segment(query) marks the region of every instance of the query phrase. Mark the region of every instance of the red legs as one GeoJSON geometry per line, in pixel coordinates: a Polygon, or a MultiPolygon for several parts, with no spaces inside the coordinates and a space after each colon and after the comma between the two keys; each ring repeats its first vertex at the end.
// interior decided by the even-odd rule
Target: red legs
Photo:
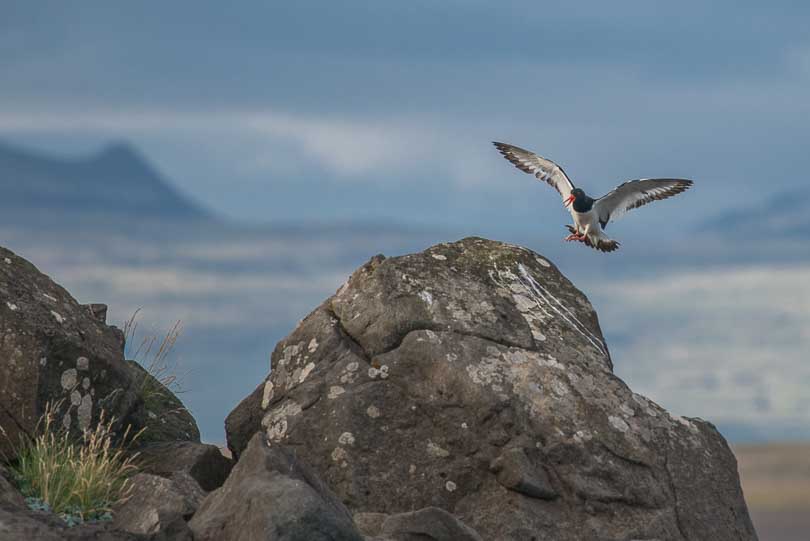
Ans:
{"type": "Polygon", "coordinates": [[[568,241],[579,241],[583,242],[587,239],[584,235],[577,233],[572,233],[563,240],[568,241]]]}

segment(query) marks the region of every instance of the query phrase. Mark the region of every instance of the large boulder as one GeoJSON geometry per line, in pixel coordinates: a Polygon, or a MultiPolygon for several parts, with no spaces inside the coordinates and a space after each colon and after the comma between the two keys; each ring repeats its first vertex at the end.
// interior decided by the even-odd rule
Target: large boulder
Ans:
{"type": "Polygon", "coordinates": [[[251,441],[224,485],[206,498],[190,523],[196,541],[242,540],[251,541],[362,541],[362,537],[355,527],[348,511],[323,483],[298,459],[295,452],[279,448],[269,448],[263,435],[257,434],[251,441]]]}
{"type": "Polygon", "coordinates": [[[81,305],[65,290],[39,271],[31,263],[0,247],[0,420],[0,459],[12,460],[21,437],[34,435],[39,420],[49,403],[55,409],[57,427],[66,427],[75,435],[97,423],[103,410],[105,419],[114,419],[117,433],[128,424],[131,435],[143,428],[158,427],[144,432],[149,441],[200,440],[196,424],[176,397],[140,368],[124,360],[124,335],[120,330],[105,323],[106,306],[97,304],[81,305]],[[146,380],[161,398],[149,409],[143,391],[146,380]]]}
{"type": "Polygon", "coordinates": [[[124,337],[121,331],[102,322],[97,308],[80,304],[66,291],[28,262],[5,249],[0,248],[0,318],[2,322],[0,345],[0,425],[8,437],[0,437],[0,450],[7,457],[14,456],[14,448],[22,435],[33,433],[48,401],[58,409],[58,423],[77,434],[97,422],[103,409],[107,418],[113,417],[122,422],[138,408],[139,398],[131,388],[132,378],[123,358],[124,337]]]}
{"type": "Polygon", "coordinates": [[[379,255],[357,270],[340,290],[310,314],[273,352],[271,374],[226,419],[228,445],[238,457],[258,430],[272,447],[294,448],[355,514],[382,513],[393,515],[429,507],[445,509],[485,539],[625,540],[632,539],[756,539],[739,484],[735,458],[716,428],[704,420],[675,417],[648,399],[632,392],[612,371],[612,364],[595,312],[588,299],[547,260],[525,248],[470,237],[457,243],[437,245],[421,253],[387,259],[379,255]]]}

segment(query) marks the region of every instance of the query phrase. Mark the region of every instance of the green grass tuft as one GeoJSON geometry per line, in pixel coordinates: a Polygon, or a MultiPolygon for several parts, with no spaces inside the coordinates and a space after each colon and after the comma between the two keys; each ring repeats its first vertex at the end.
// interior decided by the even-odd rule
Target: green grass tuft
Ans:
{"type": "MultiPolygon", "coordinates": [[[[42,417],[35,437],[21,444],[16,462],[11,469],[22,493],[33,502],[38,501],[52,511],[71,523],[76,515],[83,521],[103,518],[110,512],[113,506],[129,497],[132,487],[129,477],[137,471],[133,463],[137,456],[126,456],[123,449],[113,445],[112,420],[106,422],[102,411],[100,422],[93,428],[86,430],[80,442],[74,441],[64,429],[57,429],[55,425],[55,409],[49,406],[42,417]]],[[[123,441],[127,441],[128,434],[124,434],[123,441]]],[[[138,433],[129,440],[138,438],[138,433]]]]}

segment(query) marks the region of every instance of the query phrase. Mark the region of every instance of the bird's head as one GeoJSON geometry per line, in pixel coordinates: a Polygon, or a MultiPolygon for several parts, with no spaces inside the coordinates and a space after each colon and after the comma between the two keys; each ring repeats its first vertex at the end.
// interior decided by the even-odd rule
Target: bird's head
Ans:
{"type": "Polygon", "coordinates": [[[576,201],[583,199],[586,196],[583,190],[579,188],[574,188],[571,192],[570,196],[566,199],[564,204],[566,207],[576,201]]]}

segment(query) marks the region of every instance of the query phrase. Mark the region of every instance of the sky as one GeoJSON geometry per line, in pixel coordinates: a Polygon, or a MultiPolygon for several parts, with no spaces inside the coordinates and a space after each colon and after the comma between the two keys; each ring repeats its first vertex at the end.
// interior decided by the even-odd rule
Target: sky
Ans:
{"type": "MultiPolygon", "coordinates": [[[[667,249],[678,258],[700,227],[726,212],[777,200],[780,193],[810,193],[806,172],[810,167],[810,6],[807,2],[693,1],[556,2],[476,1],[210,2],[0,1],[0,141],[63,156],[92,155],[113,141],[129,141],[179,190],[224,218],[253,223],[325,225],[354,222],[403,226],[448,240],[475,235],[523,243],[551,257],[594,300],[620,374],[632,387],[680,413],[771,429],[763,438],[785,438],[810,419],[810,400],[804,391],[810,298],[807,257],[795,264],[768,260],[762,242],[741,242],[689,269],[689,260],[664,269],[667,249]],[[513,168],[490,146],[493,139],[526,147],[561,164],[577,185],[598,196],[625,180],[644,177],[694,178],[695,188],[679,197],[638,210],[608,230],[624,244],[616,259],[558,243],[568,218],[556,193],[513,168]],[[741,264],[741,256],[759,252],[758,260],[741,264]]],[[[36,246],[20,241],[21,252],[82,298],[111,303],[111,313],[127,315],[145,305],[167,319],[187,319],[200,356],[222,337],[251,344],[249,387],[266,368],[266,355],[295,322],[337,287],[348,272],[372,253],[398,249],[355,240],[350,259],[331,238],[311,239],[312,254],[298,241],[280,240],[228,250],[224,257],[245,262],[245,277],[213,272],[211,258],[223,258],[222,245],[200,245],[196,254],[160,253],[160,267],[119,265],[105,245],[95,261],[55,240],[36,246]],[[193,328],[204,317],[260,321],[253,335],[219,334],[193,328]],[[308,254],[321,274],[268,274],[308,254]]],[[[220,437],[223,403],[212,404],[199,380],[189,398],[212,442],[220,437]]],[[[247,391],[241,382],[233,383],[228,408],[247,391]]],[[[131,240],[121,247],[129,264],[136,247],[131,240]]]]}
{"type": "Polygon", "coordinates": [[[93,152],[110,140],[129,140],[183,191],[225,217],[257,222],[378,221],[496,233],[537,226],[537,214],[565,218],[556,199],[506,164],[489,144],[496,139],[527,147],[561,164],[576,183],[597,196],[631,177],[677,176],[696,179],[700,195],[692,197],[688,217],[674,205],[661,205],[646,217],[648,227],[683,230],[734,205],[750,205],[767,194],[804,186],[810,158],[805,145],[810,138],[810,35],[806,30],[810,6],[801,2],[537,2],[421,1],[405,2],[242,2],[235,6],[220,2],[0,2],[0,138],[67,155],[93,152]]]}

